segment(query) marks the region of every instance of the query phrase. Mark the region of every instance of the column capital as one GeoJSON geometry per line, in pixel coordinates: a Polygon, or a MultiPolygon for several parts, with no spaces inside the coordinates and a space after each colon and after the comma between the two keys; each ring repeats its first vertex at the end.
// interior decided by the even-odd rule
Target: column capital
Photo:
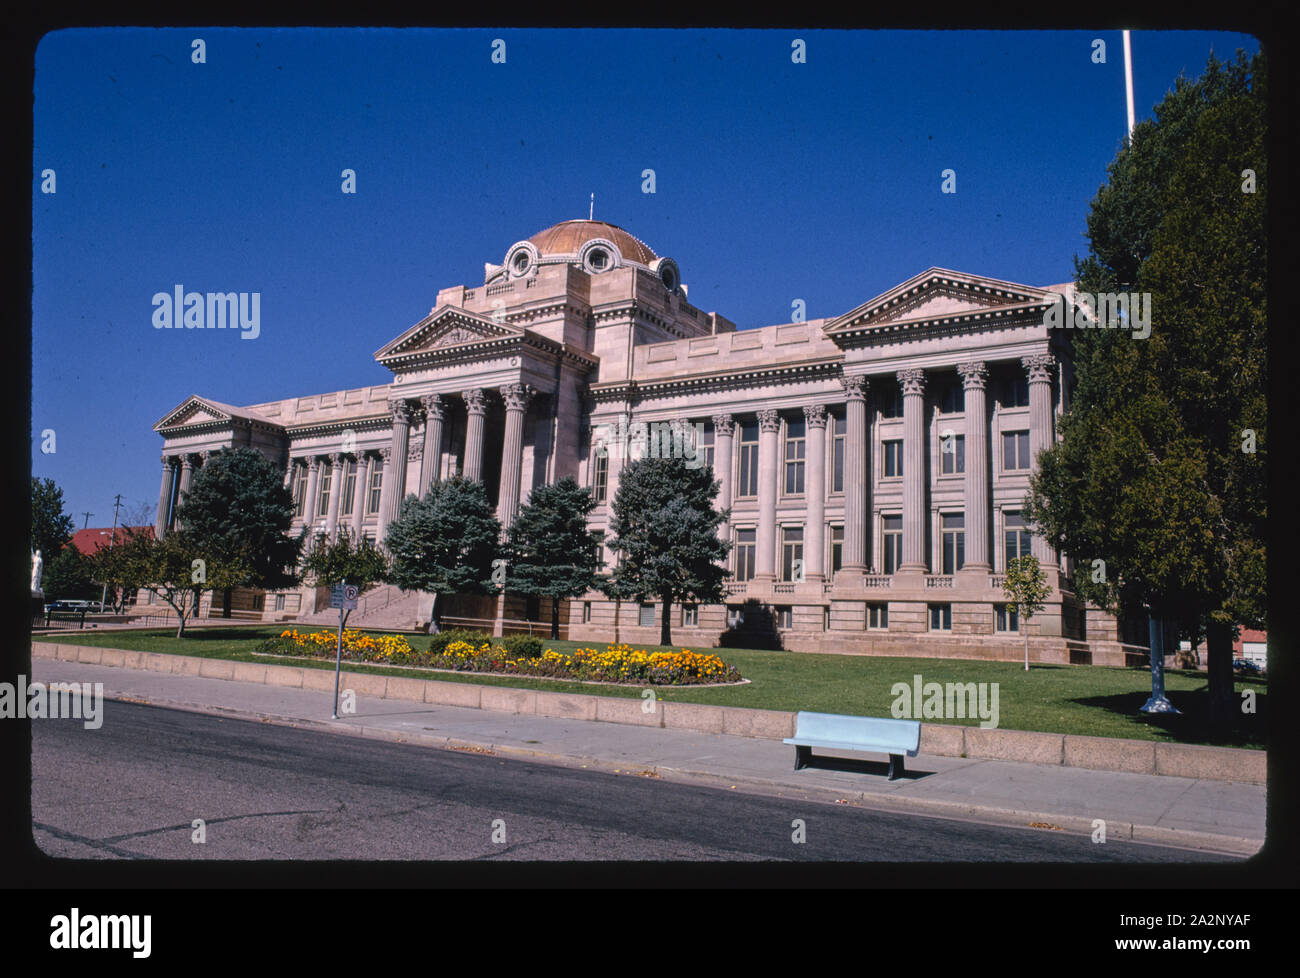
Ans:
{"type": "Polygon", "coordinates": [[[191,453],[185,453],[180,456],[181,466],[183,470],[192,470],[193,466],[193,457],[191,453]]]}
{"type": "Polygon", "coordinates": [[[850,401],[865,401],[869,390],[869,379],[864,375],[842,376],[839,381],[846,391],[846,399],[850,401]]]}
{"type": "Polygon", "coordinates": [[[384,463],[390,462],[392,458],[392,450],[390,446],[385,446],[378,449],[379,456],[384,463]]]}
{"type": "Polygon", "coordinates": [[[779,430],[780,420],[778,412],[773,409],[762,409],[756,412],[761,432],[768,433],[775,433],[779,430]]]}
{"type": "Polygon", "coordinates": [[[500,386],[499,391],[504,401],[507,411],[525,411],[529,402],[536,393],[535,389],[529,385],[521,383],[500,386]]]}
{"type": "Polygon", "coordinates": [[[172,467],[174,463],[174,456],[164,452],[160,456],[160,461],[163,467],[168,469],[172,467]]]}
{"type": "Polygon", "coordinates": [[[902,389],[904,396],[920,396],[924,394],[926,380],[925,371],[921,368],[907,368],[897,371],[896,376],[898,382],[902,389]]]}
{"type": "Polygon", "coordinates": [[[733,415],[726,413],[713,415],[711,420],[715,430],[715,434],[729,437],[734,434],[735,422],[733,415]]]}
{"type": "Polygon", "coordinates": [[[309,471],[314,471],[318,469],[320,461],[319,456],[311,455],[304,458],[309,471]]]}
{"type": "Polygon", "coordinates": [[[332,468],[337,468],[341,466],[343,462],[343,454],[339,452],[331,452],[327,457],[332,468]]]}
{"type": "Polygon", "coordinates": [[[387,406],[394,423],[410,423],[412,416],[412,410],[410,404],[404,400],[390,400],[387,406]]]}
{"type": "Polygon", "coordinates": [[[486,414],[487,402],[486,392],[481,388],[475,388],[470,390],[465,391],[462,396],[469,414],[482,416],[486,414]]]}
{"type": "Polygon", "coordinates": [[[987,365],[984,361],[971,361],[959,364],[956,369],[962,378],[963,388],[967,390],[986,390],[988,372],[987,365]]]}
{"type": "Polygon", "coordinates": [[[419,402],[429,419],[444,420],[447,403],[440,394],[431,394],[420,397],[419,402]]]}
{"type": "Polygon", "coordinates": [[[1055,365],[1055,358],[1050,354],[1035,354],[1023,357],[1021,361],[1028,374],[1029,383],[1050,383],[1052,378],[1050,372],[1055,365]]]}
{"type": "Polygon", "coordinates": [[[827,410],[825,404],[803,405],[803,411],[807,426],[811,428],[825,428],[828,420],[827,410]]]}

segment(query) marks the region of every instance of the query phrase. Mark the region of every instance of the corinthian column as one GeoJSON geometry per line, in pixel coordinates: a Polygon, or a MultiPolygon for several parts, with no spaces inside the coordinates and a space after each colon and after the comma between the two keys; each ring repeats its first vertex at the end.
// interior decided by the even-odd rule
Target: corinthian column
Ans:
{"type": "Polygon", "coordinates": [[[759,505],[759,519],[756,537],[757,550],[755,581],[775,581],[776,508],[779,485],[778,447],[779,416],[775,410],[765,409],[757,412],[760,429],[758,473],[759,505]]]}
{"type": "Polygon", "coordinates": [[[419,488],[419,494],[422,499],[427,494],[432,483],[440,478],[441,462],[441,450],[446,404],[439,395],[433,394],[422,398],[421,403],[425,411],[426,419],[419,488]]]}
{"type": "Polygon", "coordinates": [[[902,388],[904,405],[903,556],[902,571],[923,572],[928,570],[925,548],[925,528],[926,514],[924,398],[925,372],[917,367],[897,371],[897,379],[902,388]]]}
{"type": "Polygon", "coordinates": [[[988,424],[986,410],[987,367],[985,363],[977,361],[959,364],[957,369],[962,378],[964,391],[965,435],[965,569],[986,574],[991,570],[988,528],[990,512],[989,507],[988,424]]]}
{"type": "Polygon", "coordinates": [[[328,457],[331,465],[330,496],[326,528],[326,539],[331,542],[335,540],[343,488],[342,484],[343,456],[339,453],[331,453],[328,457]]]}
{"type": "MultiPolygon", "coordinates": [[[[409,431],[411,412],[409,405],[404,401],[388,402],[393,422],[391,444],[391,464],[392,490],[388,497],[385,525],[397,517],[404,499],[407,469],[407,456],[409,444],[409,431]]],[[[386,467],[385,479],[387,483],[390,473],[386,467]]]]}
{"type": "Polygon", "coordinates": [[[805,553],[804,580],[820,584],[824,579],[825,467],[827,412],[824,405],[805,405],[803,409],[806,422],[806,443],[807,472],[806,488],[807,512],[805,534],[805,553]]]}
{"type": "Polygon", "coordinates": [[[180,455],[180,477],[177,495],[172,515],[172,524],[175,525],[179,522],[180,514],[184,504],[184,500],[190,489],[193,473],[193,457],[188,453],[180,455]]]}
{"type": "Polygon", "coordinates": [[[381,493],[376,534],[376,541],[382,544],[385,538],[386,531],[389,520],[388,515],[391,497],[394,490],[392,477],[393,459],[392,447],[384,446],[379,451],[381,466],[381,493]]]}
{"type": "Polygon", "coordinates": [[[517,514],[519,503],[522,460],[524,419],[528,403],[535,391],[526,384],[516,383],[499,388],[506,408],[503,454],[498,496],[498,518],[503,530],[507,530],[517,514]]]}
{"type": "Polygon", "coordinates": [[[482,481],[482,467],[485,419],[487,404],[485,392],[479,388],[464,392],[463,396],[467,411],[467,419],[465,449],[464,477],[469,480],[482,481]]]}
{"type": "Polygon", "coordinates": [[[845,516],[842,567],[838,577],[860,577],[866,572],[868,493],[867,449],[868,438],[866,400],[870,384],[865,376],[848,376],[840,379],[846,393],[846,431],[844,468],[845,516]]]}
{"type": "MultiPolygon", "coordinates": [[[[714,474],[720,483],[717,499],[717,509],[721,511],[729,509],[732,503],[732,483],[734,420],[731,414],[719,414],[712,417],[715,439],[714,474]]],[[[730,539],[730,520],[724,520],[719,527],[719,538],[726,540],[730,539]]]]}
{"type": "Polygon", "coordinates": [[[159,538],[163,537],[168,527],[169,508],[174,477],[174,470],[171,456],[164,454],[161,456],[162,474],[155,530],[155,536],[159,538]]]}
{"type": "Polygon", "coordinates": [[[372,457],[369,452],[357,454],[356,461],[357,472],[354,487],[353,509],[351,523],[351,530],[354,544],[359,544],[362,538],[363,524],[368,505],[371,476],[372,457]]]}
{"type": "Polygon", "coordinates": [[[305,492],[303,518],[304,526],[309,528],[314,525],[318,503],[316,495],[319,471],[319,459],[316,455],[306,459],[308,474],[305,492]]]}
{"type": "MultiPolygon", "coordinates": [[[[1022,358],[1022,363],[1028,374],[1030,418],[1030,451],[1033,471],[1037,471],[1039,463],[1038,457],[1040,452],[1050,447],[1053,441],[1052,419],[1052,372],[1056,360],[1049,354],[1036,354],[1022,358]]],[[[1058,559],[1054,549],[1040,534],[1034,533],[1031,542],[1031,551],[1043,567],[1056,564],[1058,559]]]]}

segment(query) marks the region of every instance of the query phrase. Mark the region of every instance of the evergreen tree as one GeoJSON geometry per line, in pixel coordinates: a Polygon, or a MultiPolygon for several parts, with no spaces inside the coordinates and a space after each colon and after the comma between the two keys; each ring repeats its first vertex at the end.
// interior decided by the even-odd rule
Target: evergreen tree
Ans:
{"type": "Polygon", "coordinates": [[[551,639],[559,639],[559,604],[561,599],[580,596],[594,586],[601,561],[599,552],[603,533],[587,529],[587,519],[595,504],[590,491],[582,487],[570,476],[552,485],[540,486],[532,491],[528,504],[520,509],[510,529],[507,551],[507,590],[552,599],[551,639]]]}
{"type": "Polygon", "coordinates": [[[396,519],[389,524],[385,544],[392,558],[391,582],[404,589],[433,592],[432,628],[440,627],[441,599],[445,593],[489,594],[499,589],[492,579],[494,561],[497,557],[500,526],[482,483],[459,477],[432,484],[425,497],[407,496],[396,519]]]}
{"type": "Polygon", "coordinates": [[[52,479],[38,479],[33,476],[31,480],[32,510],[31,549],[42,553],[42,560],[48,566],[58,557],[66,543],[71,539],[75,531],[75,524],[71,517],[64,513],[64,499],[63,492],[52,479]]]}
{"type": "Polygon", "coordinates": [[[215,564],[247,567],[246,576],[224,587],[223,614],[229,616],[230,588],[244,586],[273,590],[292,586],[298,582],[297,570],[302,546],[301,539],[287,535],[295,513],[291,492],[283,483],[283,474],[258,450],[243,447],[215,452],[193,477],[190,488],[180,502],[179,521],[190,543],[215,564]]]}
{"type": "Polygon", "coordinates": [[[646,458],[629,462],[622,470],[613,506],[611,547],[621,558],[605,585],[608,595],[622,599],[630,595],[641,601],[657,597],[662,606],[660,645],[671,645],[671,610],[674,602],[686,600],[712,604],[723,600],[722,585],[729,573],[722,564],[732,545],[718,538],[718,528],[729,514],[713,509],[719,487],[710,467],[692,467],[685,458],[646,458]]]}

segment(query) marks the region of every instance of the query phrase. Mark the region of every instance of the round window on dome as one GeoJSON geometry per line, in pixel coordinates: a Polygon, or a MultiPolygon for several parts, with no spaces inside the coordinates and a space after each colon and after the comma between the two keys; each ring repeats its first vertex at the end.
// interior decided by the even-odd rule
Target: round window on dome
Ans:
{"type": "Polygon", "coordinates": [[[607,252],[602,249],[597,248],[592,250],[589,254],[588,260],[591,267],[597,271],[602,271],[609,265],[609,256],[607,252]]]}
{"type": "Polygon", "coordinates": [[[526,251],[519,251],[514,256],[512,262],[513,269],[517,274],[521,274],[526,271],[530,263],[530,257],[526,251]]]}

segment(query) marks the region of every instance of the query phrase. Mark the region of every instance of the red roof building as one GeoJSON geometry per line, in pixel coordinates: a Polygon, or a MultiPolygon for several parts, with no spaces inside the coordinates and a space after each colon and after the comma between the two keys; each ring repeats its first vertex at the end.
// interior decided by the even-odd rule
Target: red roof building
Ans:
{"type": "Polygon", "coordinates": [[[153,526],[128,527],[117,527],[115,531],[112,527],[100,528],[85,528],[74,533],[70,543],[76,547],[83,555],[91,555],[102,547],[107,545],[113,540],[120,543],[126,539],[128,530],[132,531],[137,534],[144,534],[153,535],[153,526]]]}

